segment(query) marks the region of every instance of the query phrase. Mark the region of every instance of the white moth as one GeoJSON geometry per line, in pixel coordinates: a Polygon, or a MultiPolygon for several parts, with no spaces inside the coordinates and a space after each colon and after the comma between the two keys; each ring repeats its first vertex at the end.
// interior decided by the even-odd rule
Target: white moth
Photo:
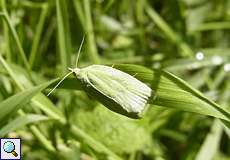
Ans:
{"type": "Polygon", "coordinates": [[[71,72],[66,75],[54,88],[48,95],[68,76],[72,73],[74,73],[77,79],[80,80],[84,90],[91,96],[96,98],[100,102],[109,109],[113,111],[132,118],[141,118],[142,114],[146,108],[148,100],[151,96],[152,92],[151,88],[142,82],[130,75],[112,67],[107,66],[103,65],[92,65],[81,69],[79,68],[68,68],[71,72]]]}

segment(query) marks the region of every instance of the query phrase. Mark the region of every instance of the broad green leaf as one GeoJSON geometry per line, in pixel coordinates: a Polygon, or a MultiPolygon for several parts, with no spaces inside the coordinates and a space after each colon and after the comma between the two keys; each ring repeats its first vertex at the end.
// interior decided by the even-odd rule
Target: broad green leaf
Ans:
{"type": "Polygon", "coordinates": [[[120,115],[112,113],[111,111],[99,104],[93,111],[80,110],[74,118],[79,127],[86,131],[91,136],[95,139],[99,141],[116,153],[120,154],[124,152],[127,153],[131,153],[141,149],[146,148],[150,145],[150,141],[151,137],[149,133],[145,130],[146,129],[137,122],[140,122],[120,115]]]}
{"type": "Polygon", "coordinates": [[[28,114],[27,115],[21,116],[11,121],[6,125],[2,128],[0,130],[0,137],[2,137],[9,133],[10,132],[11,132],[28,124],[32,124],[36,122],[44,121],[45,120],[49,120],[49,118],[45,116],[42,115],[28,114]]]}

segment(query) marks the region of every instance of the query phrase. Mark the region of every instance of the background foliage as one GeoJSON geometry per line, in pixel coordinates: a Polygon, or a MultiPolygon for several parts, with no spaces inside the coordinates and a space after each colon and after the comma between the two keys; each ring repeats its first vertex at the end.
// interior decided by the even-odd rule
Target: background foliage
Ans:
{"type": "Polygon", "coordinates": [[[164,160],[162,159],[230,160],[230,111],[229,107],[230,101],[230,85],[229,81],[230,65],[230,50],[229,46],[230,38],[230,0],[170,0],[166,1],[158,0],[129,0],[123,1],[109,0],[105,1],[100,0],[0,0],[0,93],[0,137],[21,137],[23,141],[23,159],[69,159],[128,159],[132,160],[151,159],[164,160]],[[102,64],[113,65],[117,68],[132,75],[149,85],[154,90],[156,97],[149,103],[149,109],[141,120],[134,120],[113,112],[109,110],[88,96],[81,88],[78,81],[72,77],[65,80],[61,86],[49,97],[45,96],[49,91],[56,83],[58,78],[67,73],[67,67],[75,67],[76,54],[82,39],[86,33],[86,39],[78,66],[83,67],[93,64],[102,64]]]}

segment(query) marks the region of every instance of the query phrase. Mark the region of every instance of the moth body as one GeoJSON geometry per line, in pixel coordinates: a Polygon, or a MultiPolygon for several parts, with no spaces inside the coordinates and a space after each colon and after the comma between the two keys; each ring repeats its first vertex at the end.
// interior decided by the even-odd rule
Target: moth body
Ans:
{"type": "Polygon", "coordinates": [[[151,88],[142,82],[138,80],[132,76],[117,69],[110,67],[102,65],[93,65],[80,69],[79,68],[69,69],[75,74],[76,78],[80,80],[83,85],[83,87],[91,96],[96,97],[98,101],[99,101],[104,105],[111,110],[122,114],[132,118],[139,118],[142,114],[146,107],[148,100],[151,96],[152,92],[151,88]]]}

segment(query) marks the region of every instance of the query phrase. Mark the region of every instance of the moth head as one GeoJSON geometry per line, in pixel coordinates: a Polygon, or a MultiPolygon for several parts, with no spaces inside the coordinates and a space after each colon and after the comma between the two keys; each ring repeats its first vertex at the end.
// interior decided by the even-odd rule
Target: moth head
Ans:
{"type": "MultiPolygon", "coordinates": [[[[80,68],[76,68],[78,67],[74,68],[69,68],[67,69],[71,71],[65,75],[57,84],[47,95],[48,97],[62,82],[63,81],[70,75],[70,74],[75,73],[75,74],[78,78],[80,74],[80,68]]],[[[77,55],[76,62],[76,66],[77,66],[80,54],[81,48],[82,48],[85,36],[85,34],[81,42],[77,55]]]]}
{"type": "Polygon", "coordinates": [[[75,75],[79,74],[80,70],[80,68],[68,68],[69,72],[70,70],[71,72],[77,74],[75,75]]]}

